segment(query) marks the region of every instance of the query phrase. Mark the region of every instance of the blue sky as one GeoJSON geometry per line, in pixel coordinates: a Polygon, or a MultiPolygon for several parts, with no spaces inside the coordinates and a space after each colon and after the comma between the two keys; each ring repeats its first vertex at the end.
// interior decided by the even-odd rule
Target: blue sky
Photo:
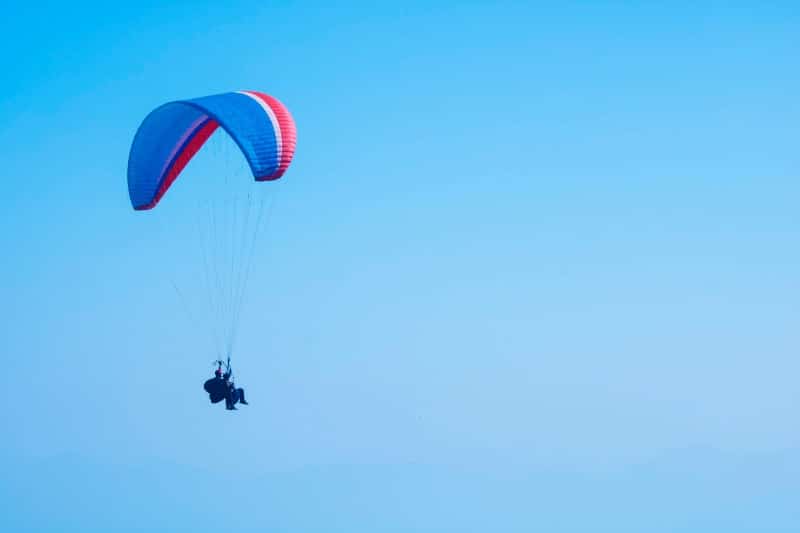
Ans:
{"type": "MultiPolygon", "coordinates": [[[[23,4],[7,7],[0,25],[0,151],[2,170],[0,321],[6,374],[0,466],[0,529],[11,531],[212,531],[432,531],[787,532],[800,530],[796,496],[800,487],[799,364],[800,106],[800,16],[793,2],[673,2],[656,5],[616,2],[406,3],[390,6],[244,2],[104,6],[78,2],[59,5],[23,4]],[[209,404],[199,386],[209,373],[210,350],[184,313],[169,280],[190,265],[176,233],[156,234],[152,220],[130,208],[125,178],[128,149],[137,126],[149,111],[165,101],[240,89],[264,90],[284,101],[299,127],[296,158],[279,187],[269,225],[257,253],[236,356],[237,369],[253,405],[232,414],[209,404]]],[[[184,180],[175,193],[198,193],[184,180]]]]}

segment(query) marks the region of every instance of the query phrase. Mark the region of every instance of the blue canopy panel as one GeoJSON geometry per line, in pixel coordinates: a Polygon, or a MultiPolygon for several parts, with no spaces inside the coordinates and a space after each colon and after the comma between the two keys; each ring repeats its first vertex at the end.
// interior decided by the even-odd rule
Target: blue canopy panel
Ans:
{"type": "Polygon", "coordinates": [[[290,164],[296,145],[296,130],[294,122],[287,109],[277,100],[269,95],[252,91],[241,91],[167,103],[157,108],[144,119],[135,136],[130,152],[128,166],[128,186],[131,202],[136,211],[154,208],[186,165],[218,127],[222,128],[234,139],[246,158],[256,181],[276,180],[282,176],[290,164]]]}

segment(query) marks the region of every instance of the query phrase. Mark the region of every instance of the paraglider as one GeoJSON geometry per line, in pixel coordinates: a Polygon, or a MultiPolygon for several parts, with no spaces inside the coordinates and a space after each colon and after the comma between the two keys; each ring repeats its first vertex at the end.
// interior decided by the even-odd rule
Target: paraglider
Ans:
{"type": "Polygon", "coordinates": [[[224,399],[226,402],[226,410],[236,410],[235,404],[240,403],[244,405],[249,405],[245,398],[245,393],[243,388],[237,388],[234,383],[232,370],[229,359],[224,373],[222,369],[223,361],[216,361],[217,367],[214,373],[214,377],[208,380],[204,384],[204,390],[208,393],[211,403],[218,403],[224,399]]]}
{"type": "MultiPolygon", "coordinates": [[[[296,144],[296,127],[292,117],[284,105],[272,96],[257,91],[239,91],[165,103],[148,114],[137,130],[130,149],[127,171],[128,192],[132,207],[137,211],[148,211],[157,207],[185,168],[218,129],[229,135],[246,161],[255,182],[270,182],[282,177],[292,161],[296,144]]],[[[233,384],[230,362],[257,235],[262,219],[263,201],[256,210],[251,192],[247,191],[245,200],[228,202],[234,223],[218,232],[216,210],[207,219],[215,225],[206,233],[212,237],[202,241],[207,280],[208,300],[213,316],[213,328],[218,340],[218,364],[214,377],[205,382],[204,388],[213,404],[226,399],[226,409],[234,410],[237,402],[247,405],[243,390],[233,384]],[[232,240],[229,244],[209,251],[224,234],[232,240]],[[222,359],[227,356],[227,370],[222,372],[222,359]],[[224,261],[225,269],[212,262],[215,257],[218,262],[224,261]],[[252,240],[247,237],[246,232],[253,232],[252,240]]]]}

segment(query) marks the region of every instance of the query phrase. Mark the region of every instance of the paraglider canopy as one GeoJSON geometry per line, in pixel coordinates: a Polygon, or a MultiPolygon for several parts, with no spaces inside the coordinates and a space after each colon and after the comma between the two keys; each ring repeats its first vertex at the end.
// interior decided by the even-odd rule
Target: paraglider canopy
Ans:
{"type": "Polygon", "coordinates": [[[128,191],[132,207],[138,211],[150,210],[157,205],[194,157],[199,154],[195,165],[187,170],[194,177],[173,205],[178,209],[157,209],[142,219],[159,225],[161,230],[175,233],[169,240],[171,250],[184,245],[180,260],[162,261],[161,273],[174,266],[178,274],[170,280],[188,317],[200,335],[211,335],[216,356],[231,358],[262,223],[268,216],[274,196],[265,201],[269,187],[252,186],[249,174],[258,182],[276,180],[283,176],[292,161],[296,144],[296,129],[293,119],[284,105],[272,96],[257,91],[238,91],[166,103],[150,112],[139,126],[130,149],[127,172],[128,191]],[[195,210],[180,209],[182,201],[190,201],[194,197],[199,200],[195,210]],[[191,266],[202,267],[202,275],[192,276],[191,266]],[[192,218],[196,218],[196,227],[186,232],[192,218]],[[235,163],[226,156],[234,156],[235,163]]]}
{"type": "Polygon", "coordinates": [[[131,203],[135,210],[146,210],[155,207],[187,164],[218,127],[222,127],[238,145],[247,160],[254,178],[258,181],[276,180],[282,176],[292,160],[296,143],[296,130],[294,122],[287,109],[276,99],[263,93],[252,91],[239,91],[167,103],[152,111],[140,125],[131,147],[128,164],[128,186],[131,203]]]}

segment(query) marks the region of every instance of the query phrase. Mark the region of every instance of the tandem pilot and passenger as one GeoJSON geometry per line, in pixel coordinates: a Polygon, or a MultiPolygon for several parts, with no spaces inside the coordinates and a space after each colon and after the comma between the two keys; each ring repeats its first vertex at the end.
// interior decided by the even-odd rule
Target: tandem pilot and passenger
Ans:
{"type": "Polygon", "coordinates": [[[215,376],[204,383],[204,390],[208,393],[211,403],[218,403],[224,399],[226,403],[226,410],[236,410],[235,403],[240,403],[244,405],[249,405],[245,398],[245,391],[241,388],[236,388],[232,379],[231,380],[232,373],[229,367],[224,374],[220,365],[214,372],[215,376]]]}

